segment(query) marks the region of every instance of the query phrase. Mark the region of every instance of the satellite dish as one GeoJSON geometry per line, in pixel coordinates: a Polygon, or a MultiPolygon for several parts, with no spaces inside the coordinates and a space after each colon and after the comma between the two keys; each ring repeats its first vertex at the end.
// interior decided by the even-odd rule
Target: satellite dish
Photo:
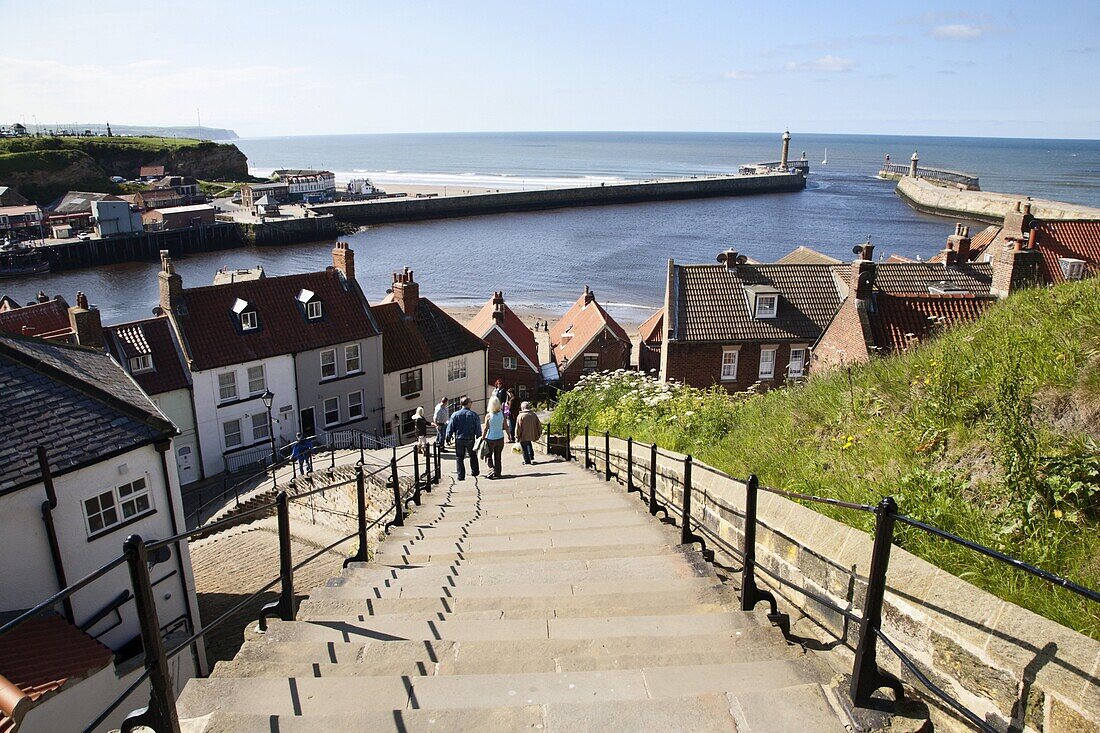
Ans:
{"type": "Polygon", "coordinates": [[[724,252],[718,254],[716,258],[717,262],[721,263],[725,263],[727,258],[727,254],[724,252]]]}
{"type": "Polygon", "coordinates": [[[746,263],[748,258],[744,255],[739,255],[736,259],[737,264],[744,264],[746,263]]]}
{"type": "Polygon", "coordinates": [[[852,249],[853,254],[857,254],[858,255],[862,253],[864,245],[860,244],[861,245],[855,245],[852,249]]]}

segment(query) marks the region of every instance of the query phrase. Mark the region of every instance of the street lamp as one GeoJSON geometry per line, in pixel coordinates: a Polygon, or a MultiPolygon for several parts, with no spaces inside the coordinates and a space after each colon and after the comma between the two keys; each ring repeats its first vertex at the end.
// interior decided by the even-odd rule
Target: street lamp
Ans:
{"type": "Polygon", "coordinates": [[[269,434],[269,439],[271,450],[271,463],[273,467],[277,461],[277,456],[275,446],[273,426],[272,409],[274,395],[269,389],[260,395],[262,401],[267,411],[269,434]]]}

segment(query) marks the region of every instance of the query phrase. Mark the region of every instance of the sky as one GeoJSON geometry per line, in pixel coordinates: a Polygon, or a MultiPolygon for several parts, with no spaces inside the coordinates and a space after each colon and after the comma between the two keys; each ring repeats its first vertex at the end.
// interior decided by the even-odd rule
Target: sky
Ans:
{"type": "Polygon", "coordinates": [[[664,131],[772,131],[788,128],[802,132],[1100,139],[1100,3],[1094,2],[828,2],[579,1],[467,2],[205,2],[0,0],[0,122],[195,125],[231,128],[244,137],[382,132],[659,130],[664,131]]]}

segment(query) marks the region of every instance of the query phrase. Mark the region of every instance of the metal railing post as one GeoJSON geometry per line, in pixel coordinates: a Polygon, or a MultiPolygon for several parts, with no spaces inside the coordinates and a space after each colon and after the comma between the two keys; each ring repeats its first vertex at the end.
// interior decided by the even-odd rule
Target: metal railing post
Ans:
{"type": "Polygon", "coordinates": [[[295,621],[295,612],[292,551],[289,512],[289,498],[286,491],[280,491],[276,497],[279,544],[280,574],[281,587],[279,599],[264,606],[260,611],[259,626],[260,631],[267,631],[267,615],[277,614],[284,621],[295,621]]]}
{"type": "Polygon", "coordinates": [[[359,547],[355,555],[344,560],[343,567],[347,567],[351,562],[365,562],[369,561],[368,552],[367,521],[366,515],[367,509],[365,490],[364,465],[361,460],[356,466],[357,509],[358,531],[359,547]]]}
{"type": "Polygon", "coordinates": [[[364,437],[362,433],[358,433],[358,444],[360,456],[359,459],[360,465],[365,464],[364,441],[364,437]]]}
{"type": "Polygon", "coordinates": [[[691,517],[691,509],[692,487],[691,483],[692,461],[692,457],[688,455],[684,457],[683,476],[683,489],[681,513],[681,544],[690,544],[692,541],[692,535],[690,523],[691,517]]]}
{"type": "Polygon", "coordinates": [[[761,601],[769,601],[772,616],[778,614],[777,602],[773,594],[759,589],[755,580],[755,552],[757,521],[757,505],[759,481],[754,473],[746,481],[746,503],[742,551],[743,557],[741,592],[741,610],[750,611],[761,601]]]}
{"type": "Polygon", "coordinates": [[[402,501],[397,461],[396,457],[391,458],[391,479],[394,495],[395,517],[391,524],[395,526],[404,526],[404,517],[405,509],[402,501]]]}
{"type": "Polygon", "coordinates": [[[610,440],[609,431],[605,431],[604,437],[605,459],[604,479],[609,482],[612,476],[611,465],[610,440]]]}
{"type": "Polygon", "coordinates": [[[895,702],[900,702],[904,695],[901,682],[894,676],[881,670],[877,664],[876,653],[878,631],[881,625],[884,595],[895,521],[897,513],[897,505],[893,497],[884,497],[875,509],[876,525],[867,588],[850,688],[850,694],[854,704],[863,707],[870,705],[872,693],[881,688],[889,688],[895,692],[895,702]]]}
{"type": "Polygon", "coordinates": [[[565,457],[567,462],[573,460],[571,452],[571,427],[568,423],[566,426],[566,431],[565,435],[566,441],[565,457]]]}
{"type": "Polygon", "coordinates": [[[415,505],[421,506],[421,483],[420,474],[419,451],[419,446],[413,449],[414,489],[412,499],[415,505]]]}
{"type": "Polygon", "coordinates": [[[633,441],[632,437],[628,437],[626,441],[626,459],[627,475],[626,479],[627,493],[631,493],[636,490],[633,479],[633,441]]]}
{"type": "Polygon", "coordinates": [[[443,449],[441,444],[437,443],[435,447],[435,472],[434,483],[439,484],[441,480],[442,454],[443,449]]]}
{"type": "Polygon", "coordinates": [[[160,733],[179,733],[180,729],[164,646],[160,631],[159,621],[148,569],[148,558],[145,543],[139,535],[131,535],[124,542],[123,548],[127,558],[141,640],[144,650],[144,665],[149,674],[150,690],[148,706],[133,712],[126,717],[121,726],[121,731],[127,733],[138,727],[148,727],[160,733]]]}
{"type": "Polygon", "coordinates": [[[332,441],[330,448],[330,456],[331,458],[330,469],[334,470],[335,466],[335,458],[336,446],[335,441],[332,441]]]}
{"type": "Polygon", "coordinates": [[[652,516],[656,515],[658,511],[657,496],[657,472],[658,450],[656,443],[650,445],[650,464],[649,487],[649,511],[652,516]]]}
{"type": "Polygon", "coordinates": [[[586,423],[584,431],[584,467],[587,471],[591,464],[590,458],[589,435],[589,428],[586,423]]]}

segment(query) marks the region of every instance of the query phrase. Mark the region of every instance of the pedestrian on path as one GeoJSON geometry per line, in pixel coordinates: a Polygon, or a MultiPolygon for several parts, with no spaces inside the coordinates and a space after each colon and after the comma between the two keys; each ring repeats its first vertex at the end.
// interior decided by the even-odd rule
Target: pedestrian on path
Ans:
{"type": "Polygon", "coordinates": [[[507,400],[507,392],[501,379],[496,379],[494,387],[495,387],[493,396],[495,396],[502,405],[507,400]]]}
{"type": "Polygon", "coordinates": [[[436,440],[437,447],[442,451],[445,446],[447,425],[450,415],[447,405],[447,400],[444,396],[436,407],[433,416],[433,421],[437,431],[436,440]]]}
{"type": "Polygon", "coordinates": [[[426,456],[428,455],[427,436],[427,432],[428,422],[424,415],[424,407],[418,406],[414,414],[413,423],[417,444],[417,450],[426,456]]]}
{"type": "Polygon", "coordinates": [[[297,461],[299,473],[304,475],[307,471],[312,472],[312,457],[313,445],[312,440],[308,437],[304,437],[299,431],[296,435],[296,440],[291,446],[291,458],[297,461]]]}
{"type": "Polygon", "coordinates": [[[482,434],[481,425],[477,414],[469,408],[470,401],[468,397],[463,397],[460,402],[460,409],[450,416],[445,432],[445,440],[453,439],[455,442],[457,479],[462,482],[465,478],[465,457],[469,455],[471,475],[475,477],[479,475],[479,463],[474,447],[476,441],[482,434]]]}
{"type": "Polygon", "coordinates": [[[505,437],[505,419],[501,401],[494,395],[488,402],[486,415],[484,423],[484,432],[489,452],[487,461],[491,470],[488,479],[496,479],[501,477],[501,463],[505,437]]]}
{"type": "Polygon", "coordinates": [[[521,401],[516,395],[514,389],[510,388],[507,391],[507,401],[505,404],[506,428],[508,433],[510,442],[516,442],[516,425],[521,408],[521,401]]]}
{"type": "Polygon", "coordinates": [[[516,438],[520,443],[525,464],[530,465],[534,463],[534,455],[533,442],[540,440],[542,433],[542,424],[537,414],[532,411],[531,402],[522,402],[516,429],[516,438]]]}

